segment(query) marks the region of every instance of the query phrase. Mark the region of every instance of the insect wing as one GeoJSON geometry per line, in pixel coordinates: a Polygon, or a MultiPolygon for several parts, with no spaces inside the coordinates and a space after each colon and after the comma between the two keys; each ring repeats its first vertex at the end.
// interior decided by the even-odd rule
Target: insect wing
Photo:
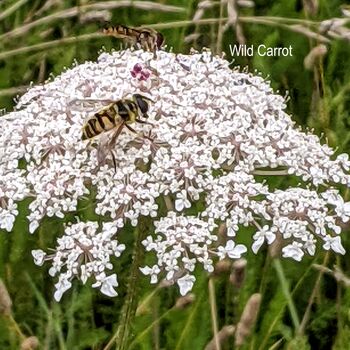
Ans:
{"type": "Polygon", "coordinates": [[[103,33],[110,36],[114,36],[114,37],[123,39],[128,38],[132,38],[137,39],[140,34],[140,31],[136,28],[126,26],[122,25],[117,25],[113,26],[108,26],[103,29],[103,33]]]}
{"type": "Polygon", "coordinates": [[[107,105],[114,103],[116,101],[109,99],[101,99],[83,98],[85,99],[74,98],[68,102],[68,106],[73,109],[75,110],[82,111],[95,111],[102,108],[107,105]],[[98,104],[102,105],[100,106],[96,105],[98,104]]]}

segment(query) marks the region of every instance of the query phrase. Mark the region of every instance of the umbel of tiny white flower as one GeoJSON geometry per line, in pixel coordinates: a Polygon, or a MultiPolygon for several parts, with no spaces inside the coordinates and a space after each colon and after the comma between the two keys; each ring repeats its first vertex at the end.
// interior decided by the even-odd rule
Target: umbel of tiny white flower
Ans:
{"type": "Polygon", "coordinates": [[[345,254],[340,240],[341,224],[350,219],[350,204],[341,197],[336,185],[350,186],[350,162],[346,153],[336,156],[331,148],[322,144],[317,136],[301,131],[284,111],[285,99],[273,93],[269,83],[260,77],[230,69],[227,61],[208,52],[184,55],[158,51],[156,60],[150,52],[127,50],[110,54],[102,53],[96,62],[87,62],[68,70],[47,84],[32,88],[18,101],[17,110],[0,119],[0,229],[11,231],[18,213],[17,202],[29,197],[29,232],[35,233],[43,217],[65,218],[67,213],[76,213],[78,201],[89,195],[92,185],[96,190],[95,213],[103,218],[104,224],[99,226],[96,222],[80,222],[66,227],[64,236],[59,238],[54,252],[48,255],[42,250],[33,251],[35,262],[40,265],[49,260],[53,263],[49,273],[58,278],[55,297],[58,301],[64,292],[70,288],[74,277],[85,283],[92,278],[92,286],[109,296],[116,296],[117,276],[110,259],[114,254],[117,258],[126,247],[117,240],[118,234],[127,221],[136,226],[141,215],[153,218],[155,230],[143,241],[144,249],[155,256],[154,265],[139,268],[154,283],[163,278],[178,284],[182,295],[190,291],[195,281],[194,270],[198,265],[212,273],[214,260],[226,258],[237,259],[247,251],[247,247],[235,241],[241,227],[255,227],[251,248],[256,254],[262,246],[274,242],[277,236],[283,241],[282,256],[300,261],[305,254],[314,255],[318,241],[323,249],[345,254]],[[137,136],[124,128],[111,152],[105,152],[104,147],[115,131],[104,133],[89,142],[81,141],[83,121],[105,106],[105,101],[132,97],[137,92],[151,99],[148,124],[133,123],[137,136]],[[303,185],[282,190],[273,190],[256,176],[264,168],[275,169],[299,177],[303,185]],[[158,204],[167,202],[168,212],[161,218],[158,204]],[[206,208],[192,216],[198,203],[206,208]],[[219,226],[222,233],[218,241],[219,226]],[[112,154],[117,165],[115,170],[112,154]],[[19,167],[20,160],[26,164],[19,167]]]}
{"type": "Polygon", "coordinates": [[[94,278],[95,282],[91,287],[99,288],[103,294],[112,297],[118,295],[114,288],[118,286],[117,275],[114,273],[107,275],[106,271],[112,270],[113,266],[110,260],[112,256],[119,257],[125,248],[125,244],[119,244],[115,237],[118,228],[113,222],[103,223],[101,232],[97,232],[98,224],[94,222],[82,222],[66,227],[65,235],[57,240],[58,245],[55,250],[54,254],[48,255],[41,250],[33,250],[32,254],[37,265],[41,266],[45,260],[52,260],[52,266],[49,271],[50,276],[59,275],[59,281],[55,284],[56,290],[54,296],[57,301],[61,300],[62,294],[72,286],[71,281],[75,276],[85,284],[89,278],[94,278]]]}

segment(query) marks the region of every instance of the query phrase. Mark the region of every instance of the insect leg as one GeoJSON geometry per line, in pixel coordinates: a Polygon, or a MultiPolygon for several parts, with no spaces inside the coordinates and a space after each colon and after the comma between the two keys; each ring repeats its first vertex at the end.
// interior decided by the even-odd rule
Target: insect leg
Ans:
{"type": "Polygon", "coordinates": [[[139,135],[139,133],[127,124],[124,125],[128,128],[128,129],[134,133],[139,135]]]}
{"type": "MultiPolygon", "coordinates": [[[[139,136],[137,137],[144,138],[145,138],[151,141],[153,141],[153,139],[143,134],[141,134],[137,132],[133,128],[126,124],[125,125],[128,129],[134,133],[135,133],[139,136]]],[[[146,123],[149,124],[151,123],[146,123]]]]}
{"type": "Polygon", "coordinates": [[[112,149],[110,150],[112,157],[113,163],[115,172],[116,174],[116,166],[117,168],[115,156],[113,150],[112,149]]]}
{"type": "Polygon", "coordinates": [[[116,131],[108,144],[108,149],[111,154],[114,167],[115,172],[116,174],[116,169],[117,167],[115,155],[112,148],[115,144],[117,139],[121,132],[125,124],[126,123],[121,123],[116,131]]]}
{"type": "Polygon", "coordinates": [[[155,125],[151,123],[146,121],[141,120],[136,118],[135,121],[142,124],[145,124],[153,126],[155,125]]]}
{"type": "Polygon", "coordinates": [[[125,123],[121,123],[111,139],[109,143],[109,148],[111,148],[115,143],[122,130],[125,125],[125,123]]]}

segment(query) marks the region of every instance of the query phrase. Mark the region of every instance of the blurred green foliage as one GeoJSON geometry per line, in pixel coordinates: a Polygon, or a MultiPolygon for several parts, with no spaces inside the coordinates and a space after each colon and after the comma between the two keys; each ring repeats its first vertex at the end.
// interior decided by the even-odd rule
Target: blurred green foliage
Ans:
{"type": "MultiPolygon", "coordinates": [[[[132,251],[128,250],[118,262],[120,286],[118,298],[107,298],[89,287],[76,282],[73,289],[65,295],[61,303],[53,302],[53,281],[48,275],[47,267],[37,268],[32,261],[30,249],[52,247],[56,238],[62,234],[64,221],[45,219],[36,235],[29,235],[26,217],[28,202],[23,201],[12,233],[0,233],[0,275],[8,287],[13,303],[13,319],[0,315],[0,349],[18,349],[23,336],[35,335],[40,341],[40,349],[103,349],[115,332],[125,296],[132,251]],[[15,329],[17,323],[23,335],[15,329]]],[[[349,349],[350,333],[350,291],[328,276],[318,279],[319,274],[311,265],[324,263],[331,267],[336,264],[348,274],[350,265],[348,255],[341,257],[321,253],[300,263],[283,260],[282,267],[300,321],[309,311],[309,318],[301,335],[293,324],[283,284],[266,249],[257,255],[248,252],[246,278],[241,289],[233,288],[226,273],[214,279],[219,329],[228,324],[236,324],[249,297],[256,292],[262,293],[262,304],[255,329],[241,349],[349,349]],[[309,301],[313,294],[313,303],[307,312],[309,301]]],[[[85,6],[94,3],[88,0],[72,1],[22,1],[6,0],[0,2],[0,106],[12,111],[15,94],[24,92],[31,82],[38,84],[45,82],[52,75],[58,75],[75,61],[96,60],[102,45],[107,50],[118,49],[121,43],[113,39],[95,36],[81,41],[80,36],[98,32],[103,23],[97,19],[90,22],[84,21],[85,6]],[[58,41],[49,49],[29,49],[34,45],[63,39],[77,36],[76,42],[68,44],[58,41]],[[37,24],[15,36],[13,30],[18,30],[33,22],[37,24]],[[52,16],[76,8],[75,16],[52,16]],[[29,47],[27,53],[17,54],[11,51],[29,47]],[[22,5],[5,16],[7,9],[17,4],[22,5]],[[44,17],[48,21],[39,24],[44,17]]],[[[276,26],[251,23],[242,23],[243,34],[247,44],[274,46],[293,46],[293,57],[236,57],[234,65],[247,66],[250,72],[256,70],[269,79],[273,87],[283,95],[288,92],[290,98],[287,109],[295,121],[303,127],[311,127],[334,147],[350,154],[350,118],[350,42],[343,40],[333,40],[328,46],[328,53],[312,71],[304,69],[304,59],[317,42],[300,33],[276,26]]],[[[179,296],[177,288],[162,288],[154,290],[146,278],[141,278],[139,299],[143,313],[137,316],[133,324],[134,349],[186,349],[203,349],[213,336],[209,302],[208,277],[198,271],[196,284],[193,291],[196,297],[193,303],[183,310],[173,307],[179,296]]],[[[126,6],[109,10],[111,22],[136,26],[141,25],[166,24],[178,20],[179,26],[161,29],[168,45],[176,52],[188,53],[191,46],[200,49],[205,45],[215,51],[217,47],[218,23],[198,25],[190,23],[198,7],[198,1],[175,0],[160,1],[154,3],[181,7],[182,11],[178,12],[138,9],[135,1],[126,6]],[[195,42],[185,42],[185,38],[192,33],[198,34],[195,42]]],[[[256,0],[254,8],[242,8],[239,13],[243,16],[272,16],[320,21],[341,16],[340,10],[341,0],[314,0],[319,6],[315,14],[306,13],[303,5],[311,1],[291,0],[264,1],[256,0]]],[[[229,46],[237,43],[236,33],[231,27],[223,34],[221,46],[231,61],[229,46]]],[[[77,214],[83,219],[92,219],[94,215],[88,201],[80,203],[81,212],[73,213],[71,219],[77,214]]],[[[131,226],[122,231],[121,240],[131,248],[134,240],[131,226]]],[[[220,6],[216,5],[203,13],[203,18],[220,18],[220,6]]],[[[250,241],[250,230],[242,229],[239,240],[250,241]]],[[[222,349],[234,349],[234,341],[231,336],[222,349]]],[[[276,179],[272,185],[280,187],[286,186],[286,180],[276,179]]],[[[344,233],[343,238],[345,247],[350,250],[350,241],[344,233]]]]}

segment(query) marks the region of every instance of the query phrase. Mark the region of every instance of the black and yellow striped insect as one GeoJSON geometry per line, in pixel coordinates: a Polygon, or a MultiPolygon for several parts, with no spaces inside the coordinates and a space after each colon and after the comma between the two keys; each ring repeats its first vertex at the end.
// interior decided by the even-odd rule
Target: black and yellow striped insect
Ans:
{"type": "Polygon", "coordinates": [[[111,152],[115,168],[116,169],[115,158],[112,150],[118,137],[121,133],[124,127],[125,127],[135,134],[140,135],[129,125],[135,123],[148,124],[153,125],[145,120],[139,119],[141,118],[148,119],[149,102],[154,102],[149,98],[140,94],[133,94],[131,99],[122,99],[114,101],[87,119],[82,128],[82,140],[89,140],[105,132],[115,130],[108,144],[107,149],[111,152]]]}
{"type": "Polygon", "coordinates": [[[113,26],[108,24],[103,30],[104,34],[125,40],[131,44],[143,49],[146,51],[152,51],[156,56],[156,51],[160,49],[164,44],[165,40],[163,35],[155,30],[150,28],[136,27],[130,27],[122,25],[117,25],[113,26]]]}
{"type": "Polygon", "coordinates": [[[148,118],[149,102],[154,102],[150,99],[140,94],[133,94],[131,99],[121,99],[113,102],[87,119],[82,129],[82,140],[91,139],[103,132],[116,128],[115,138],[117,138],[125,125],[131,132],[138,133],[129,125],[136,122],[146,124],[150,124],[144,121],[139,118],[148,118]]]}

